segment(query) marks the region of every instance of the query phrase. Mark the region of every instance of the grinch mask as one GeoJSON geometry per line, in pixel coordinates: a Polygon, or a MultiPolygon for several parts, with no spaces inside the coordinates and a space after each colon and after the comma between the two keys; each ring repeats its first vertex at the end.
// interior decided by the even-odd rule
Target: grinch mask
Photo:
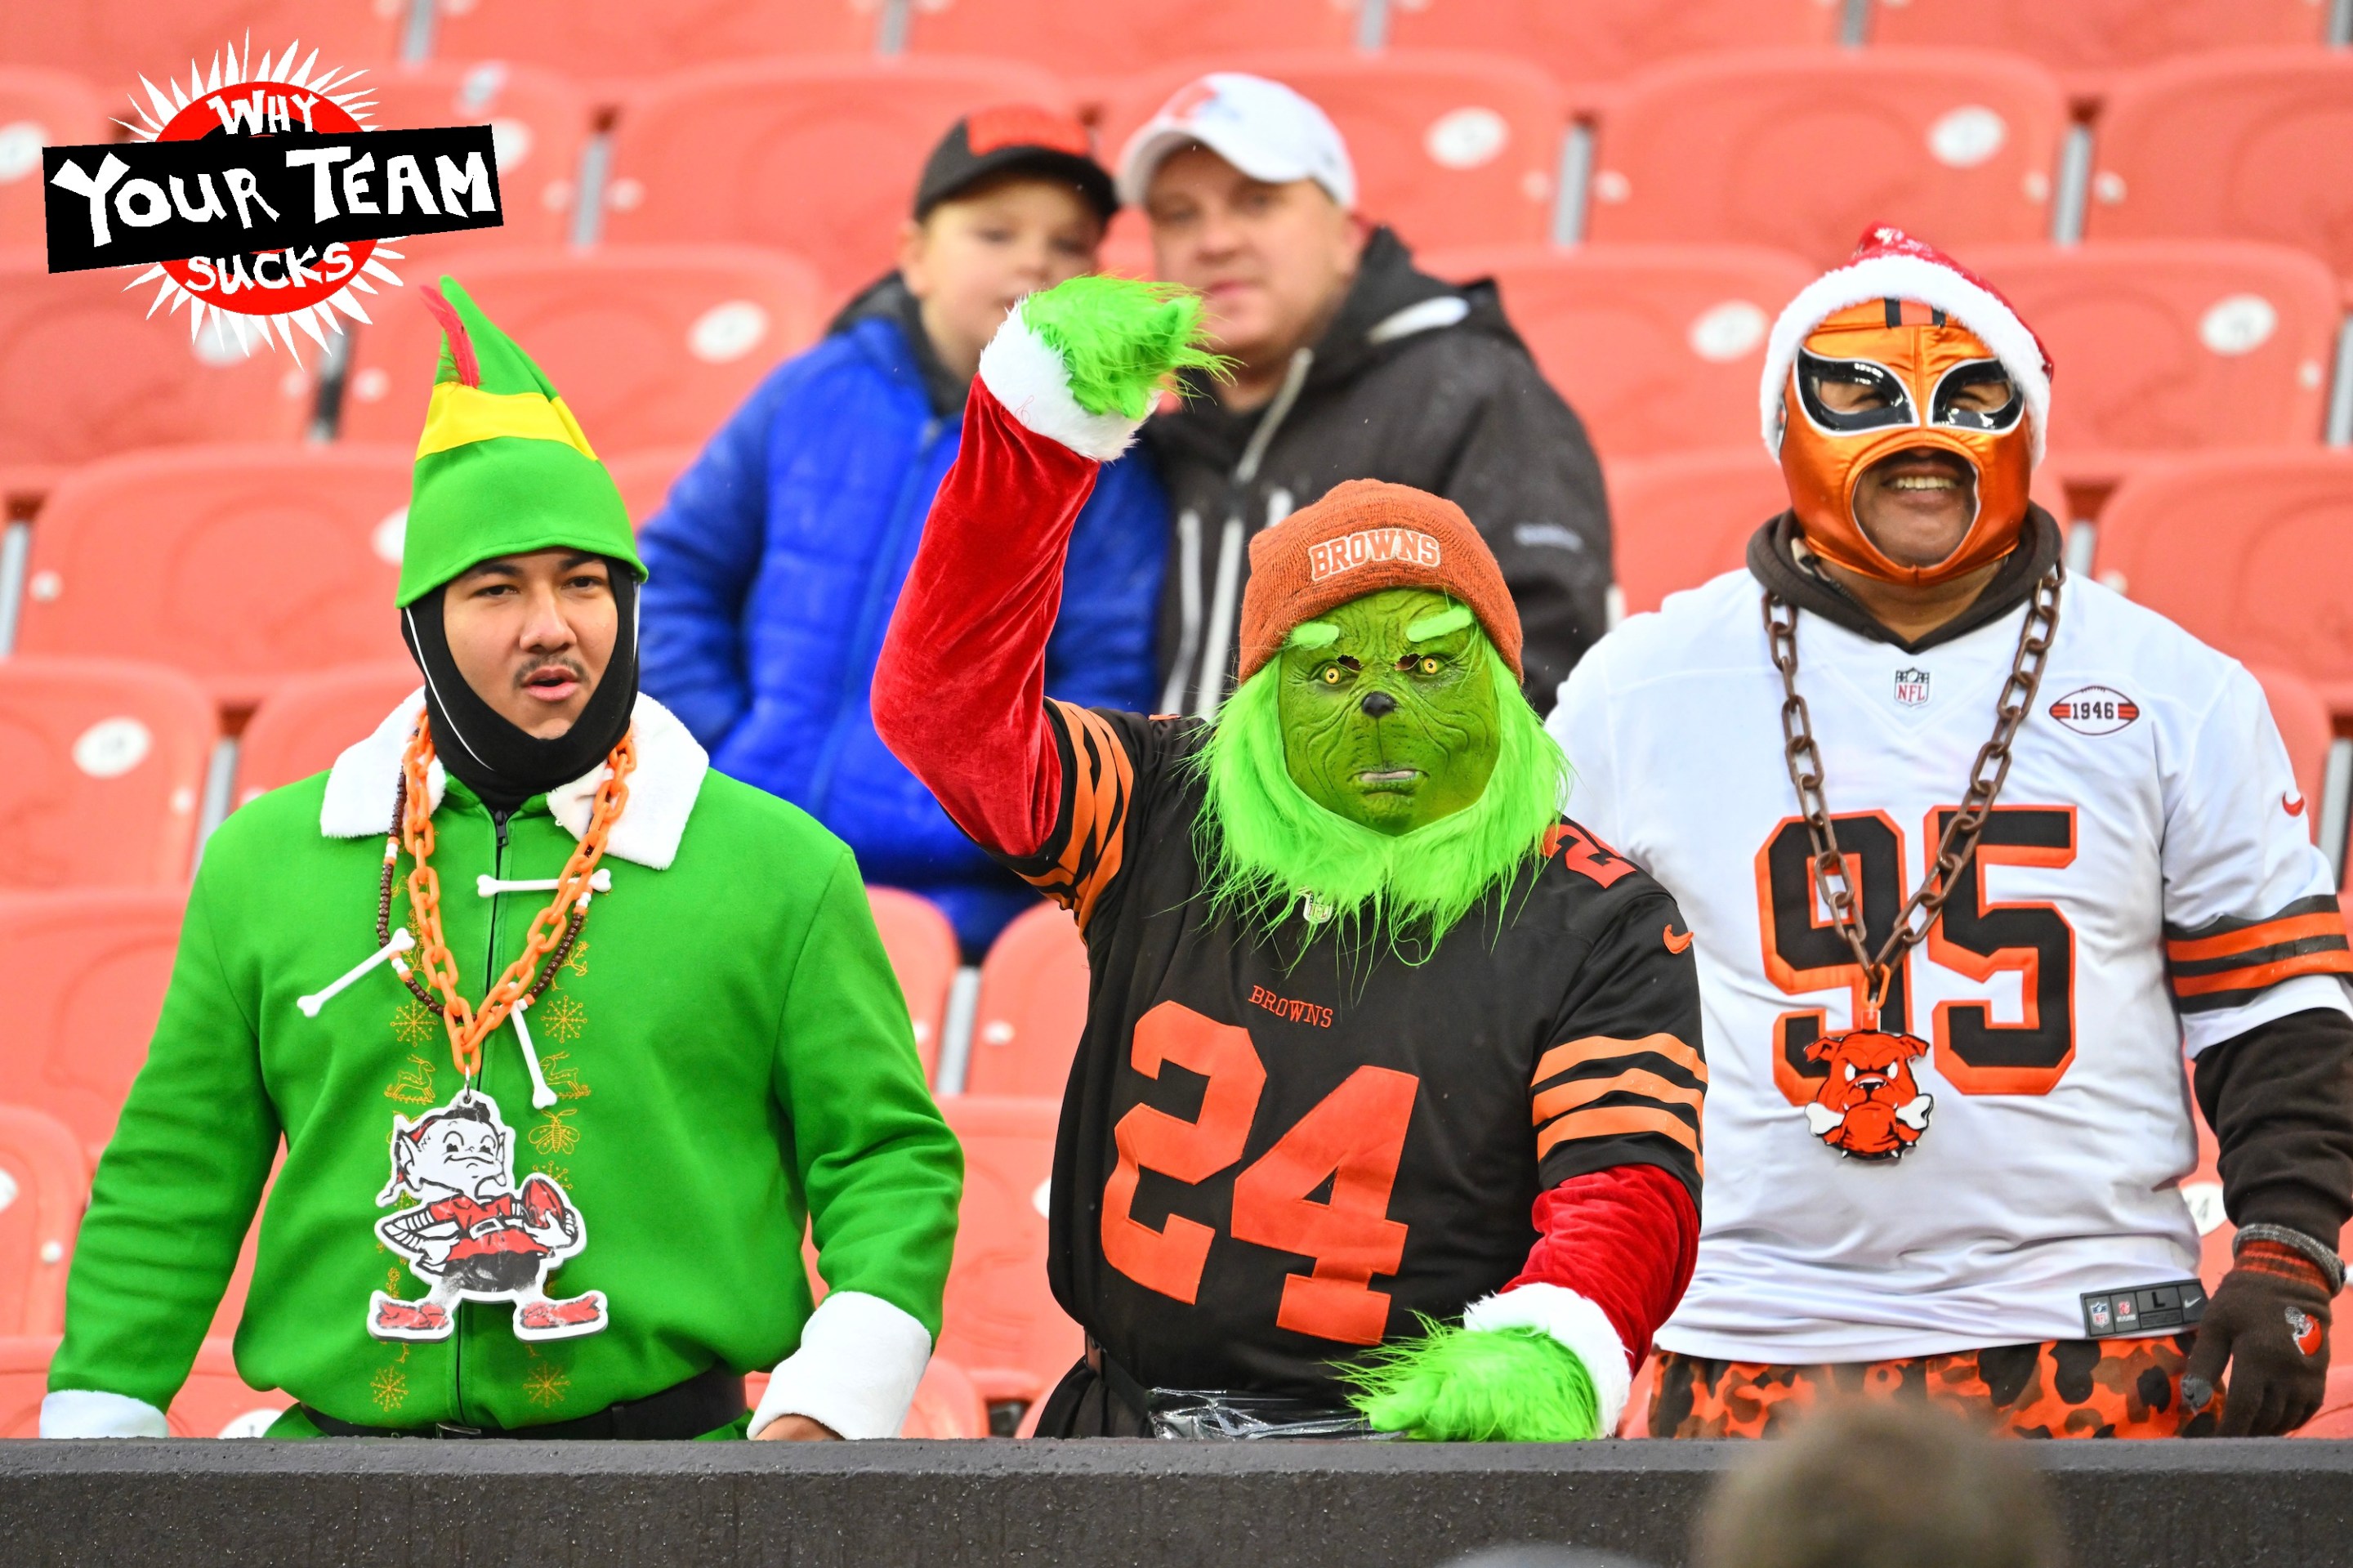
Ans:
{"type": "Polygon", "coordinates": [[[1279,661],[1279,711],[1286,769],[1303,792],[1328,811],[1387,835],[1405,834],[1469,807],[1481,796],[1495,764],[1498,742],[1496,695],[1483,640],[1469,609],[1431,590],[1392,588],[1356,599],[1293,630],[1279,661]]]}

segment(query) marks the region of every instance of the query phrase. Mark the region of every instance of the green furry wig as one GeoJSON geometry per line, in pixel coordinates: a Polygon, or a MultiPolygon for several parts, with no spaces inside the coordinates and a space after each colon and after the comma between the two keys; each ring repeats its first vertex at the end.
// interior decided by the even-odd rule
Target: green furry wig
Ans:
{"type": "Polygon", "coordinates": [[[1567,759],[1482,633],[1474,644],[1495,688],[1499,747],[1486,787],[1473,804],[1409,832],[1389,836],[1338,815],[1306,796],[1288,771],[1278,709],[1281,662],[1271,662],[1240,686],[1224,708],[1198,761],[1207,789],[1207,810],[1195,832],[1214,913],[1229,909],[1271,928],[1304,894],[1345,933],[1394,948],[1409,934],[1427,941],[1424,956],[1492,890],[1509,889],[1538,859],[1546,832],[1556,822],[1569,770],[1567,759]]]}

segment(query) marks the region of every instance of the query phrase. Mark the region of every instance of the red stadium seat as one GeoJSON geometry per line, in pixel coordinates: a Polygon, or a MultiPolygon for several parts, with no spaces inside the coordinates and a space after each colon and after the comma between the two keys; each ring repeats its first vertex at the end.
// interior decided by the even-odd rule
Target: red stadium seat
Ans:
{"type": "MultiPolygon", "coordinates": [[[[591,127],[588,101],[570,80],[545,70],[495,58],[389,67],[370,72],[366,80],[374,104],[366,111],[371,130],[490,123],[505,220],[498,228],[403,239],[395,246],[414,264],[453,247],[474,249],[486,244],[556,245],[568,241],[575,201],[580,154],[591,127]]],[[[411,282],[410,269],[395,262],[393,269],[411,282]]]]}
{"type": "Polygon", "coordinates": [[[1173,58],[1204,58],[1273,48],[1342,48],[1355,44],[1362,0],[1261,0],[1245,5],[1230,0],[1161,0],[1158,4],[1102,5],[1099,0],[919,0],[911,8],[908,48],[921,54],[1008,55],[1046,62],[1068,75],[1116,76],[1158,69],[1173,58]]]}
{"type": "Polygon", "coordinates": [[[284,353],[259,347],[248,357],[227,332],[207,325],[192,344],[185,311],[145,319],[153,285],[124,291],[133,273],[107,270],[50,275],[37,249],[0,255],[0,464],[76,464],[136,448],[196,441],[293,440],[310,422],[316,387],[311,374],[284,353]]]}
{"type": "Polygon", "coordinates": [[[1070,913],[1056,906],[1042,903],[1009,922],[983,959],[965,1091],[976,1095],[1059,1097],[1063,1092],[1086,1016],[1089,980],[1085,948],[1070,913]]]}
{"type": "Polygon", "coordinates": [[[2343,277],[2353,278],[2353,53],[2342,49],[2236,50],[2188,58],[2131,74],[2117,83],[2101,117],[2085,230],[2094,238],[2154,238],[2264,239],[2309,249],[2343,277]]]}
{"type": "Polygon", "coordinates": [[[691,444],[641,450],[608,460],[607,466],[626,504],[633,527],[639,530],[663,507],[671,486],[699,455],[702,448],[691,444]]]}
{"type": "MultiPolygon", "coordinates": [[[[987,1405],[970,1378],[953,1362],[935,1353],[927,1364],[899,1436],[904,1438],[980,1438],[989,1435],[987,1405]]],[[[746,1374],[744,1381],[747,1404],[755,1407],[769,1384],[772,1372],[763,1370],[746,1374]]]]}
{"type": "Polygon", "coordinates": [[[1667,594],[1695,587],[1725,572],[1742,568],[1749,538],[1759,525],[1788,507],[1788,491],[1778,466],[1753,438],[1746,444],[1609,464],[1605,470],[1610,506],[1615,573],[1628,615],[1655,610],[1667,594]]]}
{"type": "Polygon", "coordinates": [[[1387,40],[1391,48],[1474,48],[1507,54],[1544,69],[1563,82],[1609,81],[1676,57],[1739,48],[1833,44],[1838,38],[1841,13],[1839,0],[1389,0],[1387,40]]]}
{"type": "Polygon", "coordinates": [[[1974,243],[2038,240],[2050,231],[2052,174],[2068,116],[2060,86],[2037,66],[2007,57],[1964,50],[1779,50],[1717,56],[1672,64],[1634,79],[1601,122],[1588,232],[1596,243],[1646,241],[1744,242],[1778,247],[1826,267],[1844,260],[1867,225],[1894,223],[1957,252],[1974,243]]]}
{"type": "Polygon", "coordinates": [[[1552,80],[1532,66],[1498,57],[1441,54],[1370,58],[1335,52],[1204,58],[1126,83],[1105,111],[1103,146],[1106,157],[1116,157],[1127,138],[1187,82],[1211,69],[1248,71],[1285,82],[1324,110],[1346,141],[1358,182],[1360,210],[1372,220],[1394,225],[1409,245],[1541,242],[1549,233],[1560,147],[1567,122],[1567,102],[1552,80]]]}
{"type": "Polygon", "coordinates": [[[2199,638],[2244,661],[2288,668],[2312,682],[2334,713],[2353,715],[2353,602],[2345,590],[2353,575],[2353,450],[2244,450],[2150,461],[2128,476],[2101,512],[2096,565],[2100,577],[2176,620],[2199,638]]]}
{"type": "Polygon", "coordinates": [[[2048,347],[2060,376],[2049,438],[2056,450],[2165,451],[2232,446],[2316,445],[2321,438],[2327,379],[2340,313],[2337,285],[2326,268],[2308,254],[2271,246],[2226,242],[2117,242],[2074,247],[1982,247],[1968,253],[1968,261],[2011,299],[2048,347]]]}
{"type": "Polygon", "coordinates": [[[188,1379],[167,1410],[167,1424],[174,1436],[201,1438],[259,1437],[294,1401],[284,1393],[257,1391],[245,1383],[236,1369],[232,1340],[223,1336],[205,1340],[188,1379]]]}
{"type": "Polygon", "coordinates": [[[402,657],[394,598],[414,457],[403,448],[223,446],[148,451],[109,460],[72,472],[52,493],[35,527],[17,648],[26,653],[109,654],[169,663],[194,676],[227,706],[250,706],[292,675],[331,666],[402,657]]]}
{"type": "Polygon", "coordinates": [[[0,1440],[37,1438],[39,1409],[46,1392],[48,1369],[59,1339],[54,1331],[46,1335],[0,1336],[0,1440]]]}
{"type": "Polygon", "coordinates": [[[43,246],[46,233],[43,170],[39,151],[43,146],[101,143],[111,139],[107,118],[93,90],[79,78],[59,71],[10,66],[0,67],[0,249],[43,246]]]}
{"type": "Polygon", "coordinates": [[[238,740],[237,801],[240,806],[269,791],[331,768],[343,749],[370,735],[390,712],[422,683],[413,662],[388,662],[329,670],[289,679],[259,705],[238,740]]]}
{"type": "Polygon", "coordinates": [[[2311,0],[1880,0],[1873,6],[1870,32],[1873,45],[1949,46],[1995,48],[2032,58],[2053,69],[2103,70],[2234,46],[2321,44],[2326,9],[2311,0]]]}
{"type": "Polygon", "coordinates": [[[129,662],[18,657],[0,663],[0,891],[121,885],[183,887],[190,874],[201,795],[217,729],[213,705],[199,686],[174,671],[129,662]]]}
{"type": "Polygon", "coordinates": [[[1425,269],[1451,280],[1494,276],[1506,311],[1548,379],[1579,414],[1605,463],[1622,458],[1757,440],[1757,386],[1771,323],[1786,302],[1810,281],[1814,270],[1795,256],[1748,248],[1626,246],[1561,250],[1533,247],[1429,253],[1420,260],[1425,269]]]}
{"type": "MultiPolygon", "coordinates": [[[[600,454],[702,441],[713,433],[778,361],[806,346],[819,332],[821,285],[808,267],[793,257],[735,247],[682,247],[592,252],[470,253],[449,260],[446,268],[500,327],[528,346],[600,454]]],[[[358,332],[342,432],[348,440],[413,443],[424,419],[441,330],[415,299],[396,299],[375,313],[376,325],[358,332]]]]}
{"type": "Polygon", "coordinates": [[[1058,1099],[992,1097],[966,1095],[945,1098],[941,1106],[965,1152],[965,1182],[938,1349],[959,1364],[988,1401],[1035,1403],[1050,1390],[1084,1349],[1082,1333],[1054,1300],[1047,1278],[1046,1207],[1060,1107],[1058,1099]]]}
{"type": "Polygon", "coordinates": [[[54,1118],[20,1105],[0,1104],[0,1181],[13,1200],[0,1209],[0,1335],[61,1334],[65,1323],[66,1286],[76,1231],[89,1194],[90,1166],[72,1133],[54,1118]]]}
{"type": "Polygon", "coordinates": [[[648,86],[625,101],[613,143],[604,237],[614,243],[703,241],[760,245],[804,256],[816,265],[831,297],[843,297],[889,270],[923,159],[956,118],[984,106],[1025,101],[1068,107],[1055,79],[1031,67],[1007,61],[896,59],[882,61],[764,61],[684,71],[648,86]]]}
{"type": "Polygon", "coordinates": [[[133,1079],[146,1056],[174,961],[185,895],[178,889],[123,889],[0,896],[0,991],[11,999],[11,1024],[0,1045],[0,1101],[38,1108],[70,1128],[93,1167],[109,1139],[133,1079]]]}
{"type": "Polygon", "coordinates": [[[75,70],[108,94],[135,92],[141,74],[161,83],[168,74],[186,81],[192,62],[207,69],[218,53],[233,45],[242,55],[250,41],[256,61],[299,43],[301,55],[319,50],[318,68],[351,69],[390,59],[397,50],[399,20],[407,8],[404,0],[61,0],[11,8],[5,46],[10,62],[75,70]]]}
{"type": "Polygon", "coordinates": [[[642,77],[707,63],[783,54],[869,54],[875,48],[880,5],[873,0],[694,0],[650,6],[638,0],[433,0],[436,58],[469,62],[491,59],[516,61],[563,70],[583,79],[642,77]]]}
{"type": "Polygon", "coordinates": [[[914,1038],[927,1079],[935,1067],[942,1040],[949,992],[959,966],[959,948],[953,927],[938,907],[918,895],[890,887],[870,886],[867,890],[877,927],[904,997],[913,1026],[914,1038]]]}

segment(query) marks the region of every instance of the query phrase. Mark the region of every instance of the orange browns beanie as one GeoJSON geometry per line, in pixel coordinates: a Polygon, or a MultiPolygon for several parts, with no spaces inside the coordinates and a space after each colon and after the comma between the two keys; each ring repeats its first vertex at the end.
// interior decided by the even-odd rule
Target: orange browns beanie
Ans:
{"type": "Polygon", "coordinates": [[[1276,655],[1293,629],[1342,604],[1380,590],[1399,588],[1425,588],[1451,595],[1471,609],[1516,678],[1522,677],[1522,630],[1515,606],[1491,550],[1463,511],[1451,501],[1411,487],[1371,480],[1348,481],[1252,539],[1250,577],[1241,605],[1239,679],[1245,682],[1276,655]]]}

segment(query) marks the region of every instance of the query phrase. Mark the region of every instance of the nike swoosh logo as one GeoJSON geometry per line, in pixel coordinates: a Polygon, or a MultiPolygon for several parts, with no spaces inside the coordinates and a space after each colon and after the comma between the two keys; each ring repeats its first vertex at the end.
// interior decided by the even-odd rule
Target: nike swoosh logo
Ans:
{"type": "Polygon", "coordinates": [[[1694,940],[1694,935],[1687,932],[1679,937],[1672,931],[1671,923],[1662,928],[1664,944],[1670,952],[1680,955],[1689,949],[1694,940]]]}
{"type": "Polygon", "coordinates": [[[2307,802],[2300,796],[2292,800],[2284,792],[2282,797],[2283,808],[2290,817],[2299,817],[2303,815],[2307,802]]]}

